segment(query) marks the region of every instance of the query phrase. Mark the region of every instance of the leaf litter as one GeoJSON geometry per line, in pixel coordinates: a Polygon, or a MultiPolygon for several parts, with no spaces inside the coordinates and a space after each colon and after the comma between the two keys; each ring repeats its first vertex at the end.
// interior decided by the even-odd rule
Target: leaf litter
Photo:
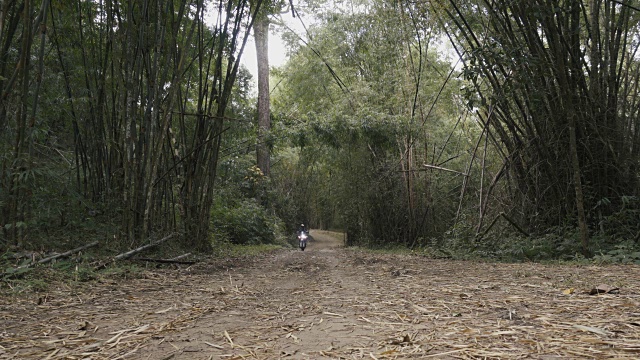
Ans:
{"type": "Polygon", "coordinates": [[[97,282],[88,287],[73,288],[65,284],[52,284],[47,294],[3,295],[0,299],[0,359],[349,359],[404,359],[408,358],[475,359],[565,358],[634,359],[640,356],[640,266],[592,266],[527,264],[501,264],[430,259],[419,256],[375,253],[341,248],[339,241],[323,232],[316,232],[306,252],[287,250],[222,264],[207,260],[190,267],[154,269],[140,278],[113,282],[97,282]]]}

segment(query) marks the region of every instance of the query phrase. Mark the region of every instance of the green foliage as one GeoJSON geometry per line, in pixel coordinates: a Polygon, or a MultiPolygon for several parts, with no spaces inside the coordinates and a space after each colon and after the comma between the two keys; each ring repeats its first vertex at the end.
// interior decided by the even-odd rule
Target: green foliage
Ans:
{"type": "Polygon", "coordinates": [[[252,159],[247,155],[234,157],[225,161],[221,165],[221,181],[216,193],[211,213],[212,240],[214,249],[226,243],[247,245],[270,244],[283,243],[282,235],[284,228],[281,220],[271,211],[264,204],[269,202],[270,196],[268,191],[270,182],[255,165],[252,165],[252,159]]]}
{"type": "MultiPolygon", "coordinates": [[[[470,126],[464,128],[456,123],[460,109],[454,94],[460,83],[454,78],[446,78],[452,68],[434,49],[436,29],[430,21],[414,22],[411,18],[416,10],[412,5],[393,7],[382,1],[369,1],[354,8],[344,7],[326,8],[315,14],[321,21],[310,29],[311,41],[304,47],[293,37],[289,38],[293,56],[288,64],[277,75],[283,79],[273,96],[275,112],[279,114],[278,119],[290,130],[291,146],[300,147],[297,171],[291,171],[296,187],[304,191],[292,191],[296,204],[304,204],[303,214],[320,227],[338,227],[348,232],[350,245],[375,246],[416,244],[419,238],[428,238],[450,226],[456,205],[452,190],[459,184],[452,176],[423,171],[421,163],[439,163],[455,169],[463,168],[465,159],[459,155],[470,143],[466,135],[477,136],[477,128],[470,126]]],[[[276,181],[290,181],[281,177],[276,181]]]]}
{"type": "MultiPolygon", "coordinates": [[[[313,161],[306,162],[306,155],[301,153],[298,148],[282,148],[273,157],[273,161],[270,188],[268,195],[269,203],[284,224],[284,234],[293,234],[297,229],[299,224],[308,221],[315,210],[313,205],[319,205],[324,208],[332,205],[324,202],[315,201],[320,195],[314,185],[319,178],[323,178],[324,170],[315,166],[313,161]]],[[[326,219],[332,216],[325,214],[325,221],[331,221],[326,219]]],[[[322,217],[317,217],[319,222],[323,221],[322,217]]],[[[331,212],[331,209],[325,210],[325,212],[331,212]]]]}
{"type": "Polygon", "coordinates": [[[640,265],[640,244],[634,241],[628,240],[615,245],[612,249],[602,251],[598,254],[594,256],[594,260],[598,263],[609,263],[632,264],[636,264],[640,265]]]}
{"type": "MultiPolygon", "coordinates": [[[[635,258],[640,209],[637,195],[637,156],[629,150],[637,148],[637,107],[625,106],[622,95],[636,99],[636,83],[615,77],[636,72],[637,62],[620,49],[617,66],[607,66],[588,53],[557,56],[531,56],[533,42],[523,42],[527,23],[545,29],[537,11],[549,11],[542,4],[522,2],[522,13],[510,2],[498,1],[498,12],[480,2],[444,3],[369,1],[325,3],[316,0],[306,3],[319,21],[309,28],[308,43],[285,31],[291,62],[274,73],[272,128],[267,140],[272,149],[272,178],[266,178],[255,166],[256,131],[254,101],[250,95],[251,74],[241,67],[229,98],[226,66],[237,59],[231,39],[242,40],[249,19],[237,19],[238,38],[220,28],[196,27],[195,6],[169,2],[166,13],[154,1],[147,7],[132,2],[127,17],[118,16],[114,1],[52,4],[43,58],[38,60],[39,43],[32,46],[33,66],[43,60],[43,75],[31,66],[7,92],[0,118],[0,250],[15,245],[33,249],[68,249],[94,238],[114,240],[109,249],[125,249],[155,233],[180,229],[207,236],[210,223],[214,248],[283,243],[298,223],[311,222],[314,227],[345,229],[352,244],[379,248],[429,246],[455,257],[480,257],[514,261],[576,258],[577,234],[570,219],[574,210],[566,146],[566,117],[559,106],[566,97],[559,93],[551,61],[579,57],[569,72],[582,82],[567,89],[585,91],[574,98],[581,123],[578,140],[594,250],[603,261],[620,262],[635,258]],[[492,211],[517,208],[520,223],[540,221],[536,236],[528,239],[499,227],[477,242],[478,199],[492,211]],[[442,50],[436,18],[457,5],[469,28],[447,27],[459,50],[467,47],[463,68],[453,69],[442,50]],[[478,142],[490,112],[492,119],[486,154],[482,155],[483,142],[478,142]],[[479,44],[464,44],[464,31],[479,35],[479,44]],[[473,114],[465,111],[488,105],[496,106],[473,114]],[[532,20],[502,28],[518,17],[532,20]],[[423,164],[437,165],[453,172],[423,168],[423,164]],[[495,175],[497,184],[489,197],[487,187],[495,175]],[[189,8],[182,17],[176,16],[181,6],[189,8]],[[160,37],[162,29],[174,29],[160,37]]],[[[19,30],[6,40],[7,60],[0,81],[11,79],[19,61],[22,30],[27,20],[12,2],[2,31],[19,30]]],[[[587,37],[586,26],[572,34],[592,52],[602,43],[587,37]]],[[[636,33],[607,23],[603,12],[601,29],[631,36],[636,33]]],[[[287,5],[286,0],[263,3],[264,13],[273,13],[287,5]]],[[[92,278],[70,263],[60,262],[58,270],[92,278]]],[[[563,25],[569,12],[546,15],[563,25]]],[[[530,36],[552,37],[533,28],[530,36]]],[[[14,275],[27,276],[34,272],[25,268],[14,275]]],[[[614,6],[611,13],[627,18],[614,6]]]]}
{"type": "MultiPolygon", "coordinates": [[[[494,230],[480,241],[476,240],[475,229],[464,222],[460,222],[451,230],[446,232],[445,237],[436,241],[428,247],[446,254],[450,257],[461,259],[479,258],[490,260],[514,262],[525,261],[587,261],[581,254],[582,250],[579,238],[579,230],[574,226],[565,226],[553,228],[542,234],[530,237],[526,237],[519,233],[515,233],[505,225],[494,230]]],[[[594,233],[591,238],[590,251],[597,254],[590,260],[600,263],[640,263],[640,244],[632,237],[616,237],[610,234],[594,233]]],[[[614,214],[602,220],[608,223],[627,216],[619,214],[614,214]]],[[[615,233],[629,232],[630,228],[619,229],[615,233]]]]}
{"type": "Polygon", "coordinates": [[[435,241],[435,247],[445,249],[450,254],[456,254],[456,257],[464,257],[476,251],[475,236],[475,231],[471,225],[466,221],[464,215],[457,223],[448,230],[444,232],[444,236],[435,241]]]}
{"type": "Polygon", "coordinates": [[[503,261],[532,261],[555,260],[573,260],[581,251],[579,245],[577,228],[571,231],[562,233],[550,233],[541,237],[528,238],[515,234],[511,236],[492,241],[485,242],[485,250],[487,254],[487,258],[494,258],[503,261]]]}
{"type": "Polygon", "coordinates": [[[213,239],[214,243],[227,241],[236,244],[273,244],[279,241],[278,235],[282,226],[278,218],[269,214],[255,199],[241,199],[243,200],[233,202],[221,201],[217,202],[212,210],[212,219],[213,239]]]}
{"type": "MultiPolygon", "coordinates": [[[[614,239],[634,238],[640,229],[640,199],[636,196],[623,196],[612,200],[605,198],[599,200],[591,213],[610,214],[605,216],[601,215],[597,218],[598,235],[605,238],[614,239]]],[[[596,219],[593,219],[594,224],[596,219]]]]}

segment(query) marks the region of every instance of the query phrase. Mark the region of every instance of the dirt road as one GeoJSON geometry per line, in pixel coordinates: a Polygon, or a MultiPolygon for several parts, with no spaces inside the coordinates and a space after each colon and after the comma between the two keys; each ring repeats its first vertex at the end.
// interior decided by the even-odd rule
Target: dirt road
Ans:
{"type": "Polygon", "coordinates": [[[491,359],[636,358],[640,357],[640,266],[570,266],[527,264],[499,264],[429,259],[417,256],[381,254],[342,248],[342,240],[329,233],[312,231],[313,240],[305,251],[284,250],[242,261],[201,263],[189,268],[148,271],[143,278],[95,283],[90,286],[71,288],[61,284],[45,294],[27,297],[0,298],[0,358],[67,359],[269,359],[290,358],[294,359],[485,358],[491,359]],[[619,287],[619,293],[588,295],[589,290],[601,283],[619,287]]]}

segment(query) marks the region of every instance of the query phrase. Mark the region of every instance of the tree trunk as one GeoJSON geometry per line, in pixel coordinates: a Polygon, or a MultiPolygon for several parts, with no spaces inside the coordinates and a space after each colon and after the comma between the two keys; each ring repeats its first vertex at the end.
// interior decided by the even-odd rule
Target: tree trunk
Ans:
{"type": "Polygon", "coordinates": [[[255,40],[258,69],[258,131],[256,151],[257,157],[257,165],[265,176],[269,176],[270,172],[270,149],[268,141],[268,134],[271,127],[270,116],[269,71],[268,48],[268,38],[269,20],[266,16],[256,20],[254,24],[254,36],[255,40]]]}
{"type": "Polygon", "coordinates": [[[576,204],[578,216],[578,222],[582,249],[583,253],[586,257],[590,256],[588,247],[589,239],[588,229],[586,221],[586,217],[584,207],[584,197],[582,189],[581,174],[577,149],[575,122],[575,114],[570,113],[569,116],[570,123],[569,125],[570,145],[571,160],[573,173],[574,187],[576,198],[576,204]]]}

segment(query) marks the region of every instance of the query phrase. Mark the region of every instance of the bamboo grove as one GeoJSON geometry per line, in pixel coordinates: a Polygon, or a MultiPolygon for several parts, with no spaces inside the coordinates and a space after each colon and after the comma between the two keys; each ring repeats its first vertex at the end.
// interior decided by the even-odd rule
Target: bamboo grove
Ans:
{"type": "Polygon", "coordinates": [[[260,6],[260,0],[250,5],[246,0],[230,1],[125,0],[73,1],[3,1],[0,17],[0,86],[2,93],[0,100],[0,209],[4,235],[11,245],[29,241],[29,229],[36,219],[46,218],[35,211],[52,212],[46,221],[64,224],[71,211],[95,213],[94,204],[103,204],[121,231],[116,235],[130,245],[142,243],[153,237],[172,232],[181,232],[188,243],[195,248],[206,249],[210,207],[226,113],[239,65],[239,58],[247,40],[253,16],[260,6]],[[73,177],[75,186],[50,189],[50,183],[65,182],[58,177],[73,177]],[[55,164],[70,165],[71,171],[56,171],[55,164]],[[71,154],[57,150],[65,146],[74,150],[71,154]]]}
{"type": "Polygon", "coordinates": [[[551,239],[547,253],[590,254],[606,241],[611,248],[625,241],[637,249],[640,238],[639,166],[640,162],[640,4],[634,0],[463,0],[429,1],[359,0],[285,1],[206,0],[14,0],[2,2],[0,17],[0,245],[25,245],[35,237],[46,238],[54,228],[73,230],[73,222],[91,222],[97,214],[119,246],[130,247],[177,232],[186,246],[208,250],[214,237],[240,243],[279,239],[302,219],[313,226],[345,230],[350,244],[419,246],[493,251],[504,243],[488,233],[499,228],[521,248],[536,248],[536,239],[551,239]],[[255,21],[278,27],[288,45],[289,62],[271,71],[270,114],[262,111],[260,131],[246,90],[248,79],[239,62],[255,21]],[[281,26],[277,12],[313,14],[314,22],[299,35],[281,26]]]}
{"type": "Polygon", "coordinates": [[[532,230],[561,225],[569,218],[579,222],[583,252],[588,248],[588,228],[598,228],[604,217],[624,208],[625,199],[637,196],[640,141],[638,103],[640,99],[638,49],[640,42],[638,23],[640,12],[634,1],[575,0],[553,1],[537,0],[533,1],[453,1],[431,8],[442,15],[446,30],[459,55],[465,59],[464,76],[470,83],[487,135],[500,153],[506,170],[501,175],[509,178],[520,214],[532,230]]]}

